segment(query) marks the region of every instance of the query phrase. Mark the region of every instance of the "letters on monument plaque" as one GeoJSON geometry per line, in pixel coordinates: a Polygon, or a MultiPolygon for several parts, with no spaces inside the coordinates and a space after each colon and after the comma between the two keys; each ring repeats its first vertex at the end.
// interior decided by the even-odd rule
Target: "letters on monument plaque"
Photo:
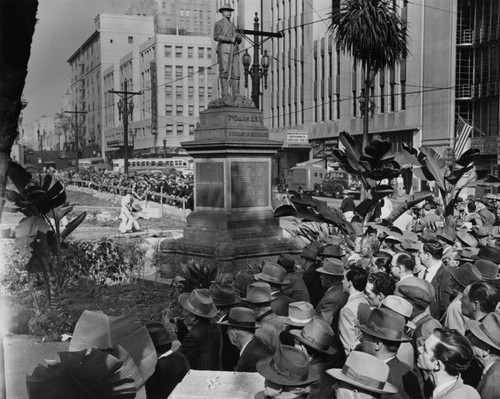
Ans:
{"type": "Polygon", "coordinates": [[[205,207],[209,207],[224,208],[224,167],[223,162],[201,162],[196,164],[196,178],[197,182],[196,187],[196,206],[205,207]]]}
{"type": "Polygon", "coordinates": [[[269,171],[267,162],[231,162],[231,190],[232,208],[243,208],[265,206],[269,206],[269,171]]]}

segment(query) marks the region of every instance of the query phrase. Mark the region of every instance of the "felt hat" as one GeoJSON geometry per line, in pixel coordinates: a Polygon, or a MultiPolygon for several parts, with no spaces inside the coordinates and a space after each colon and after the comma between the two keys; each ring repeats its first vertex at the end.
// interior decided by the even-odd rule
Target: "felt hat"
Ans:
{"type": "Polygon", "coordinates": [[[401,315],[406,318],[410,318],[413,312],[413,305],[408,301],[404,298],[394,295],[389,295],[383,299],[380,306],[381,308],[385,308],[395,312],[401,315]]]}
{"type": "Polygon", "coordinates": [[[258,304],[270,302],[272,301],[271,288],[269,284],[264,282],[255,282],[247,286],[247,290],[246,297],[241,300],[247,302],[258,304]]]}
{"type": "Polygon", "coordinates": [[[223,284],[213,283],[210,288],[210,293],[212,297],[214,305],[218,307],[235,305],[235,304],[240,302],[240,298],[236,295],[236,291],[234,285],[228,284],[223,284]]]}
{"type": "Polygon", "coordinates": [[[309,302],[305,301],[296,301],[298,302],[293,302],[288,305],[288,316],[279,316],[279,317],[283,323],[291,326],[298,327],[303,327],[313,319],[315,312],[314,307],[309,302]]]}
{"type": "Polygon", "coordinates": [[[218,12],[221,13],[223,11],[234,11],[234,8],[231,7],[229,3],[224,4],[222,7],[219,8],[218,12]]]}
{"type": "Polygon", "coordinates": [[[256,315],[254,311],[248,308],[242,307],[233,307],[230,311],[227,319],[218,323],[218,324],[236,328],[243,329],[253,330],[257,328],[261,327],[261,325],[256,323],[256,315]]]}
{"type": "Polygon", "coordinates": [[[254,279],[259,280],[269,283],[281,285],[286,285],[290,283],[288,279],[285,279],[287,272],[283,267],[276,263],[272,262],[267,262],[264,266],[261,273],[254,274],[254,279]]]}
{"type": "Polygon", "coordinates": [[[496,349],[500,351],[500,315],[496,312],[492,312],[485,317],[482,322],[472,320],[468,322],[469,329],[475,336],[483,342],[496,349]]]}
{"type": "Polygon", "coordinates": [[[398,392],[397,388],[387,382],[389,374],[389,367],[384,362],[369,354],[357,351],[353,351],[348,357],[344,366],[342,369],[329,369],[325,372],[337,380],[342,381],[350,385],[372,392],[383,394],[394,394],[398,392]]]}
{"type": "Polygon", "coordinates": [[[318,257],[318,252],[316,249],[309,247],[305,247],[302,252],[300,256],[307,259],[317,261],[322,259],[318,257]]]}
{"type": "Polygon", "coordinates": [[[480,245],[480,248],[475,259],[482,259],[489,260],[495,263],[499,263],[500,261],[500,249],[495,248],[491,246],[486,246],[480,245]]]}
{"type": "Polygon", "coordinates": [[[184,309],[193,314],[200,317],[205,318],[212,318],[217,314],[217,310],[213,302],[213,300],[208,289],[195,289],[189,293],[184,293],[179,296],[179,302],[184,309]]]}
{"type": "Polygon", "coordinates": [[[457,238],[464,244],[468,247],[477,247],[478,245],[478,240],[471,234],[467,231],[463,229],[459,229],[457,233],[457,238]]]}
{"type": "Polygon", "coordinates": [[[412,340],[404,334],[405,324],[406,323],[404,317],[390,310],[381,308],[374,308],[370,314],[366,323],[360,326],[361,331],[372,336],[386,340],[396,342],[405,342],[412,340]]]}
{"type": "Polygon", "coordinates": [[[479,257],[477,257],[479,250],[480,249],[476,247],[474,248],[465,248],[456,252],[459,254],[460,260],[471,261],[473,261],[479,257]]]}
{"type": "Polygon", "coordinates": [[[276,263],[281,266],[289,273],[293,271],[294,271],[295,265],[295,258],[290,254],[282,253],[284,254],[280,254],[278,258],[276,263]]]}
{"type": "Polygon", "coordinates": [[[333,235],[329,235],[325,237],[325,241],[327,245],[329,244],[333,244],[340,245],[342,242],[342,237],[340,236],[333,235]]]}
{"type": "Polygon", "coordinates": [[[483,238],[488,237],[490,232],[491,228],[490,226],[473,226],[473,227],[471,230],[474,235],[479,238],[483,238]]]}
{"type": "Polygon", "coordinates": [[[436,240],[437,239],[437,235],[434,233],[428,230],[424,230],[422,233],[418,234],[418,236],[420,239],[420,240],[424,242],[424,243],[432,240],[436,240]]]}
{"type": "Polygon", "coordinates": [[[253,276],[247,273],[238,273],[235,278],[235,279],[233,283],[234,286],[236,291],[242,296],[246,295],[247,287],[247,286],[252,283],[256,281],[255,280],[253,276]]]}
{"type": "Polygon", "coordinates": [[[399,295],[414,301],[422,302],[428,305],[435,300],[435,290],[431,283],[423,279],[418,278],[416,279],[411,279],[411,284],[405,284],[404,280],[396,287],[395,294],[399,295]]]}
{"type": "Polygon", "coordinates": [[[417,235],[413,233],[411,234],[404,234],[402,239],[400,243],[395,245],[396,249],[400,250],[401,251],[417,251],[421,249],[422,245],[422,244],[419,240],[417,235]]]}
{"type": "Polygon", "coordinates": [[[454,245],[454,244],[456,240],[457,234],[453,229],[448,228],[444,228],[437,232],[437,236],[438,240],[440,240],[450,245],[454,245]]]}
{"type": "Polygon", "coordinates": [[[324,321],[318,318],[313,318],[302,330],[290,330],[290,333],[301,342],[312,348],[331,355],[336,353],[337,349],[334,346],[334,333],[331,327],[324,321]]]}
{"type": "Polygon", "coordinates": [[[323,261],[323,265],[317,269],[316,268],[316,272],[324,274],[332,275],[337,276],[343,276],[344,274],[344,263],[340,260],[336,258],[328,258],[323,261]]]}
{"type": "Polygon", "coordinates": [[[173,340],[166,329],[163,323],[157,322],[151,322],[146,324],[146,327],[155,348],[171,343],[173,340]]]}
{"type": "Polygon", "coordinates": [[[299,349],[291,346],[284,345],[280,345],[273,356],[259,360],[256,365],[257,372],[266,379],[276,384],[284,386],[300,386],[307,385],[315,381],[319,380],[320,376],[316,369],[310,367],[307,355],[299,349]]]}
{"type": "Polygon", "coordinates": [[[469,262],[466,262],[458,267],[449,267],[448,269],[452,277],[464,288],[470,284],[483,278],[482,274],[478,268],[474,265],[469,262]]]}
{"type": "Polygon", "coordinates": [[[478,269],[482,276],[482,279],[488,281],[495,280],[499,279],[499,265],[489,260],[483,259],[479,259],[474,262],[474,266],[478,269]]]}
{"type": "Polygon", "coordinates": [[[330,258],[332,257],[337,258],[341,258],[342,256],[342,252],[341,248],[339,244],[327,244],[320,249],[319,256],[323,258],[330,258]]]}

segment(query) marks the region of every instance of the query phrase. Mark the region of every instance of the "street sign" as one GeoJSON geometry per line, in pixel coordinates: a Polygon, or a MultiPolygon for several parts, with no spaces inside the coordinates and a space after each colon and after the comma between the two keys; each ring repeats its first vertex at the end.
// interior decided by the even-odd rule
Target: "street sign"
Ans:
{"type": "Polygon", "coordinates": [[[311,146],[309,142],[309,136],[308,132],[288,131],[286,134],[283,146],[283,148],[290,148],[295,147],[306,148],[310,148],[311,146]]]}

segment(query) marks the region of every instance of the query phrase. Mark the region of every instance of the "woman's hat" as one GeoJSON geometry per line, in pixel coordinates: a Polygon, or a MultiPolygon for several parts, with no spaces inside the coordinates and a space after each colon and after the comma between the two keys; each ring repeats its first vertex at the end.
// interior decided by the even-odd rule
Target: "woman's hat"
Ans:
{"type": "Polygon", "coordinates": [[[214,305],[218,307],[229,306],[234,305],[240,302],[240,298],[236,296],[236,291],[234,286],[229,284],[223,284],[213,283],[210,288],[210,293],[212,297],[214,305]]]}
{"type": "Polygon", "coordinates": [[[242,301],[257,304],[267,303],[272,301],[271,288],[269,284],[265,282],[255,282],[247,286],[247,290],[246,297],[241,299],[242,301]]]}
{"type": "Polygon", "coordinates": [[[384,362],[369,354],[357,351],[353,351],[348,357],[344,366],[342,369],[332,369],[326,370],[326,373],[338,380],[359,388],[372,392],[384,394],[394,394],[398,392],[397,388],[387,382],[389,371],[389,367],[384,362]]]}
{"type": "Polygon", "coordinates": [[[151,322],[146,324],[146,327],[155,348],[157,348],[171,343],[173,340],[166,329],[163,323],[157,322],[151,322]]]}
{"type": "Polygon", "coordinates": [[[307,355],[299,349],[291,346],[284,345],[280,345],[275,353],[272,357],[267,357],[257,362],[256,367],[258,373],[268,380],[276,384],[284,386],[300,386],[307,385],[315,381],[319,380],[320,376],[316,369],[310,367],[307,355]]]}
{"type": "Polygon", "coordinates": [[[344,264],[340,259],[334,258],[328,258],[323,261],[323,265],[317,269],[316,268],[316,272],[324,274],[332,275],[337,276],[343,276],[344,274],[344,264]]]}
{"type": "Polygon", "coordinates": [[[298,302],[293,302],[288,305],[288,316],[278,316],[283,323],[291,326],[298,327],[303,327],[313,319],[315,313],[314,308],[309,302],[305,301],[296,301],[298,302]]]}
{"type": "Polygon", "coordinates": [[[453,267],[448,268],[449,271],[452,277],[464,288],[470,284],[483,278],[482,274],[478,268],[474,265],[466,261],[465,263],[458,267],[457,268],[453,267]]]}
{"type": "Polygon", "coordinates": [[[277,260],[277,264],[281,266],[289,273],[295,270],[295,258],[290,254],[280,254],[279,258],[277,260]]]}
{"type": "Polygon", "coordinates": [[[179,302],[184,309],[197,316],[204,318],[212,318],[217,314],[217,310],[213,302],[213,300],[208,289],[195,289],[190,293],[184,293],[179,296],[179,302]]]}
{"type": "Polygon", "coordinates": [[[334,333],[331,327],[324,321],[318,318],[313,318],[302,330],[290,330],[290,333],[296,337],[299,341],[312,348],[331,355],[337,352],[337,350],[334,346],[334,333]]]}
{"type": "Polygon", "coordinates": [[[236,328],[253,330],[257,328],[261,327],[261,325],[256,324],[256,316],[254,311],[248,308],[240,307],[235,307],[230,310],[227,320],[219,322],[220,325],[223,325],[236,328]]]}
{"type": "Polygon", "coordinates": [[[254,278],[257,280],[260,280],[268,283],[282,285],[286,285],[290,283],[288,279],[285,279],[287,272],[283,267],[276,263],[272,262],[267,262],[264,266],[261,273],[254,274],[254,278]]]}
{"type": "Polygon", "coordinates": [[[225,4],[220,8],[219,8],[218,12],[221,13],[223,11],[234,11],[234,9],[229,5],[231,4],[227,3],[225,4]]]}
{"type": "Polygon", "coordinates": [[[404,317],[390,310],[381,308],[374,308],[370,314],[366,323],[360,326],[361,331],[372,336],[382,339],[394,342],[401,342],[412,341],[409,337],[404,334],[405,325],[406,323],[404,317]]]}
{"type": "Polygon", "coordinates": [[[499,333],[500,329],[500,314],[492,312],[485,317],[482,322],[472,320],[467,323],[471,332],[479,339],[490,346],[500,351],[500,337],[499,333]]]}

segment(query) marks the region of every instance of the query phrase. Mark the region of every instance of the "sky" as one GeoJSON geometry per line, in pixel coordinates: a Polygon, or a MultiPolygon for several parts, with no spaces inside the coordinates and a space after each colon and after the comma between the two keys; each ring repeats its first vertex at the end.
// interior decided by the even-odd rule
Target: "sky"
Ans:
{"type": "Polygon", "coordinates": [[[23,94],[28,104],[23,111],[23,124],[27,125],[33,123],[42,115],[52,116],[61,109],[63,96],[69,88],[70,82],[70,74],[69,65],[66,61],[94,31],[94,18],[101,12],[107,12],[122,13],[127,10],[132,0],[39,0],[38,19],[33,39],[26,83],[23,94]]]}

